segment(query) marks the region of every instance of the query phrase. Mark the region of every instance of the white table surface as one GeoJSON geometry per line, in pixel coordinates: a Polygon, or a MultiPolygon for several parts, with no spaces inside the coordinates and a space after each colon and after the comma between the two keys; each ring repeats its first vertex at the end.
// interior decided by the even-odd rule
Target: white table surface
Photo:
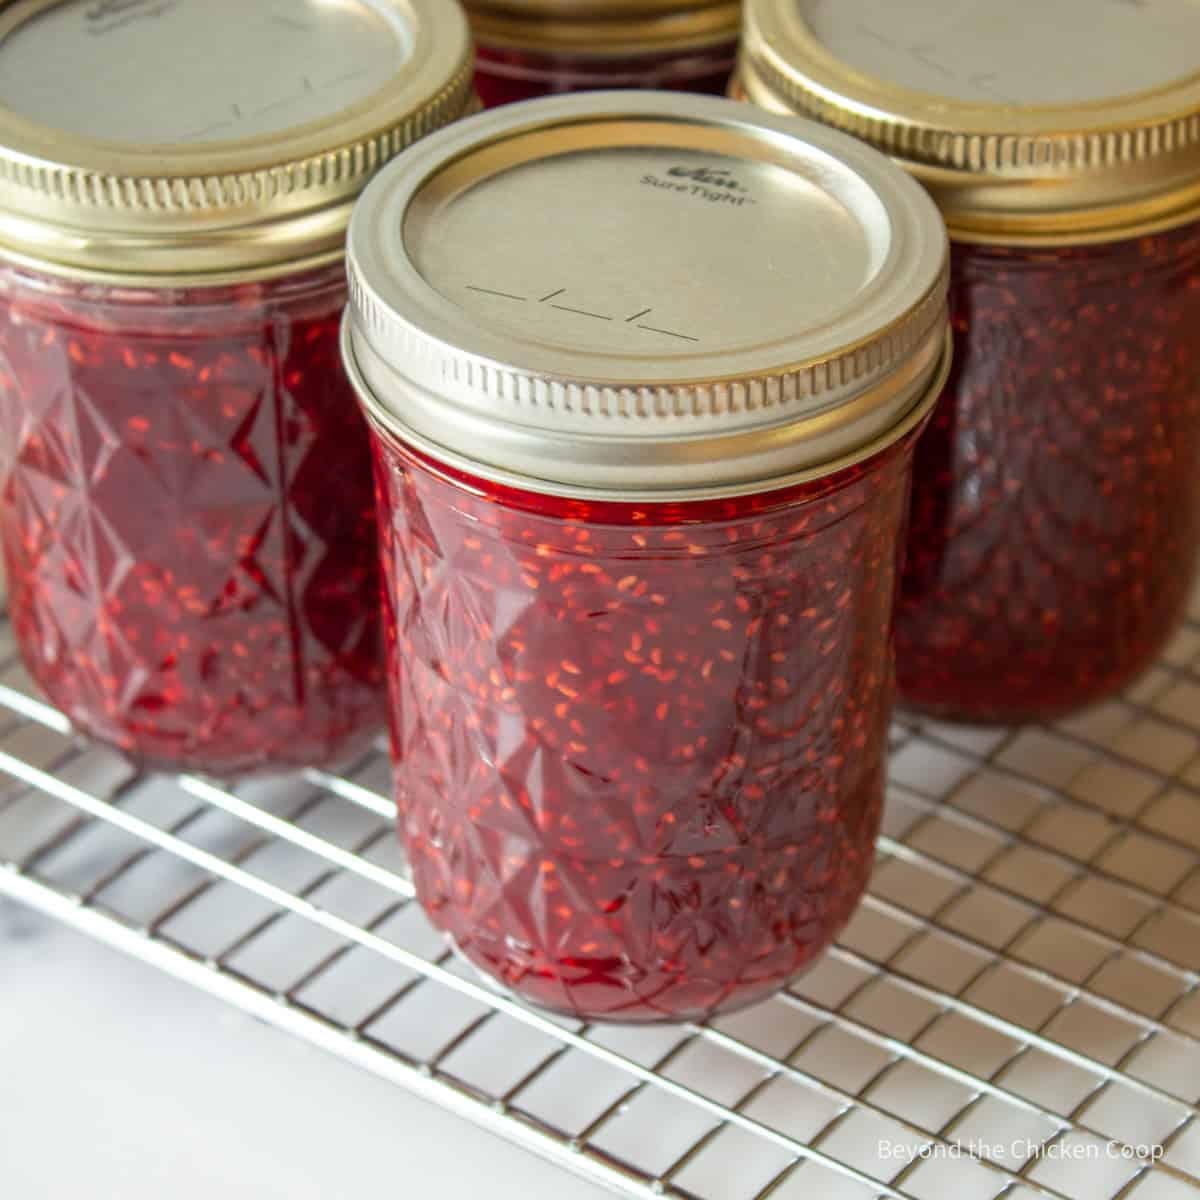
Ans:
{"type": "Polygon", "coordinates": [[[0,1195],[9,1200],[345,1200],[372,1197],[598,1200],[609,1193],[294,1038],[254,1020],[212,998],[24,908],[0,898],[0,1195]]]}

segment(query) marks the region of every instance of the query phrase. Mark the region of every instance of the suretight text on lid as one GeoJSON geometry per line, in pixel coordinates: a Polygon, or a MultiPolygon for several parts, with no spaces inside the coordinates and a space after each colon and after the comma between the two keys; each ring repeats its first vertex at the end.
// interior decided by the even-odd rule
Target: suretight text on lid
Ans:
{"type": "Polygon", "coordinates": [[[491,473],[510,473],[561,490],[739,489],[864,453],[917,410],[944,357],[947,243],[936,209],[913,180],[870,148],[815,124],[766,116],[724,100],[616,92],[543,101],[485,114],[425,140],[367,190],[351,224],[349,356],[370,393],[377,418],[491,473]]]}

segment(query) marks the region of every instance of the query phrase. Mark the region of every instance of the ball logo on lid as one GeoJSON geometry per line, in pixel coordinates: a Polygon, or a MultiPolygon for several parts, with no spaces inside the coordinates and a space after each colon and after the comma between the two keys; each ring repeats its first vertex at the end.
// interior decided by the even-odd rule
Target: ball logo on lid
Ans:
{"type": "Polygon", "coordinates": [[[724,168],[677,166],[668,170],[667,175],[674,177],[688,179],[696,183],[710,186],[728,188],[745,194],[749,191],[732,176],[731,170],[724,168]]]}

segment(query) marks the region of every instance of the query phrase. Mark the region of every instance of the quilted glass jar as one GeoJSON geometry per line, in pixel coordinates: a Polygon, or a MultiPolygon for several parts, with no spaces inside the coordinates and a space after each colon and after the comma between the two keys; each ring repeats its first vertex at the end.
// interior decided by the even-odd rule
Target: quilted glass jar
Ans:
{"type": "Polygon", "coordinates": [[[723,95],[735,64],[741,0],[581,0],[465,0],[478,39],[477,89],[485,107],[553,94],[618,88],[675,90],[723,95]]]}
{"type": "Polygon", "coordinates": [[[740,90],[766,109],[821,116],[893,155],[928,187],[944,213],[953,240],[951,306],[956,348],[954,375],[917,453],[912,524],[897,625],[897,671],[901,697],[909,706],[943,718],[1004,723],[1053,719],[1118,692],[1153,662],[1183,616],[1200,546],[1200,90],[1196,72],[1200,9],[1188,0],[1101,7],[1085,0],[1057,4],[1052,30],[1036,0],[994,9],[933,0],[883,10],[862,0],[749,0],[740,90]]]}
{"type": "Polygon", "coordinates": [[[241,3],[105,5],[67,1],[7,8],[0,18],[0,527],[14,629],[28,673],[77,728],[141,760],[216,774],[337,762],[363,747],[383,721],[383,682],[369,441],[340,365],[338,327],[345,301],[344,238],[351,204],[378,166],[410,139],[461,114],[470,97],[470,40],[464,14],[444,1],[377,5],[290,0],[248,20],[241,3]],[[46,71],[50,53],[81,85],[64,92],[46,71]]]}
{"type": "Polygon", "coordinates": [[[749,1003],[780,988],[819,954],[850,916],[867,882],[880,815],[892,682],[891,619],[914,443],[948,367],[945,300],[947,245],[934,205],[882,156],[813,124],[757,118],[730,101],[608,92],[501,109],[426,140],[367,191],[351,225],[346,360],[373,428],[383,550],[396,796],[418,896],[435,924],[489,978],[539,1004],[584,1018],[647,1021],[698,1017],[749,1003]]]}

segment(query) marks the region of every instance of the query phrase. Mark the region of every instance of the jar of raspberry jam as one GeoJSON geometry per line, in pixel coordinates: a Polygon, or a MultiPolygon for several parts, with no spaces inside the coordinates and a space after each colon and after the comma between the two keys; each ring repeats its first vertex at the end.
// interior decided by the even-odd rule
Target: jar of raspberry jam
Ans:
{"type": "Polygon", "coordinates": [[[741,0],[465,0],[478,42],[477,89],[485,107],[553,94],[620,88],[675,90],[723,95],[736,62],[741,0]]]}
{"type": "Polygon", "coordinates": [[[896,630],[901,699],[916,709],[951,720],[1011,723],[1056,718],[1120,691],[1154,660],[1184,613],[1200,542],[1200,9],[1195,0],[1056,0],[1052,21],[1042,0],[991,6],[932,0],[887,7],[860,0],[748,0],[740,89],[766,109],[816,116],[889,152],[931,191],[946,217],[953,245],[951,307],[956,343],[955,374],[917,453],[911,535],[896,630]]]}
{"type": "Polygon", "coordinates": [[[579,1017],[645,1021],[698,1017],[750,1003],[778,989],[816,957],[850,916],[867,882],[880,814],[886,734],[892,702],[891,615],[914,443],[948,368],[945,296],[948,249],[936,209],[913,182],[872,150],[809,122],[774,119],[721,99],[626,92],[548,99],[490,112],[425,140],[367,190],[350,228],[351,297],[343,350],[373,430],[386,585],[385,618],[397,800],[419,897],[435,923],[487,977],[538,1004],[579,1017]]]}
{"type": "Polygon", "coordinates": [[[339,361],[338,330],[345,297],[344,241],[352,203],[377,168],[412,140],[460,115],[471,99],[470,33],[462,10],[444,0],[280,0],[248,10],[244,0],[32,0],[0,11],[0,525],[13,625],[28,672],[79,729],[142,760],[215,774],[328,763],[356,753],[381,727],[385,709],[369,440],[339,361]]]}

